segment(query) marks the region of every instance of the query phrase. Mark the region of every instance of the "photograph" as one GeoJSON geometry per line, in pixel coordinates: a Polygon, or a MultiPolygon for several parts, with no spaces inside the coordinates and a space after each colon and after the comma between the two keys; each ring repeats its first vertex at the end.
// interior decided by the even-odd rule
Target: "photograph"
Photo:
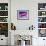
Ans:
{"type": "Polygon", "coordinates": [[[29,10],[17,10],[17,19],[20,20],[29,20],[29,10]]]}

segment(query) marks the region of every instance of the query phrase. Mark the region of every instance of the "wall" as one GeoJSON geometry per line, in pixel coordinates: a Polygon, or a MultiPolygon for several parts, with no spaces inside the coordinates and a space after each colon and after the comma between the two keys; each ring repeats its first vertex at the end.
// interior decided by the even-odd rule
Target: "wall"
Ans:
{"type": "Polygon", "coordinates": [[[33,24],[35,27],[36,30],[37,28],[38,19],[37,21],[38,10],[38,3],[43,2],[45,3],[46,0],[42,0],[44,1],[40,0],[39,1],[37,0],[11,0],[11,22],[15,24],[13,25],[15,25],[17,30],[28,30],[29,26],[31,26],[33,24]],[[17,20],[17,10],[29,10],[29,20],[17,20]]]}
{"type": "MultiPolygon", "coordinates": [[[[42,46],[44,46],[44,44],[43,44],[43,39],[42,38],[35,37],[37,35],[38,36],[38,30],[37,30],[37,27],[38,27],[38,18],[37,17],[38,17],[38,3],[46,3],[46,0],[11,0],[11,22],[14,23],[15,26],[15,25],[17,30],[15,30],[19,32],[19,30],[28,30],[28,27],[31,26],[33,24],[35,26],[35,32],[37,33],[34,35],[34,38],[32,39],[33,40],[33,46],[40,46],[39,44],[43,44],[42,46]],[[25,9],[25,10],[29,10],[29,20],[17,20],[17,10],[24,10],[25,9]],[[38,44],[38,43],[40,43],[38,44]]],[[[34,34],[34,33],[33,34],[34,34]]]]}
{"type": "Polygon", "coordinates": [[[11,13],[12,17],[11,18],[11,23],[12,21],[15,25],[17,30],[28,30],[28,27],[32,25],[32,24],[35,25],[36,28],[37,23],[36,25],[37,21],[37,2],[30,0],[22,0],[24,1],[20,0],[19,1],[17,0],[12,0],[11,3],[11,13]],[[29,20],[17,20],[17,10],[29,10],[29,20]],[[34,4],[34,5],[33,6],[33,4],[34,4]]]}
{"type": "Polygon", "coordinates": [[[15,25],[17,30],[28,30],[29,28],[30,25],[31,27],[32,23],[35,27],[36,30],[37,28],[37,19],[38,11],[37,13],[38,6],[38,2],[46,2],[41,0],[40,1],[36,0],[22,0],[24,1],[20,0],[19,1],[17,0],[11,0],[11,16],[12,14],[11,18],[11,22],[15,24],[13,25],[15,25]],[[29,20],[17,20],[17,10],[29,10],[29,20]]]}

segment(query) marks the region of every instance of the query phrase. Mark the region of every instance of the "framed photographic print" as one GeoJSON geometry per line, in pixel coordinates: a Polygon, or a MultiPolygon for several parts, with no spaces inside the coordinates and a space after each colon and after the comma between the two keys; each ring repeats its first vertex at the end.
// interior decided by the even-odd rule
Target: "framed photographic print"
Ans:
{"type": "Polygon", "coordinates": [[[17,19],[20,20],[29,20],[29,10],[17,10],[17,19]]]}

